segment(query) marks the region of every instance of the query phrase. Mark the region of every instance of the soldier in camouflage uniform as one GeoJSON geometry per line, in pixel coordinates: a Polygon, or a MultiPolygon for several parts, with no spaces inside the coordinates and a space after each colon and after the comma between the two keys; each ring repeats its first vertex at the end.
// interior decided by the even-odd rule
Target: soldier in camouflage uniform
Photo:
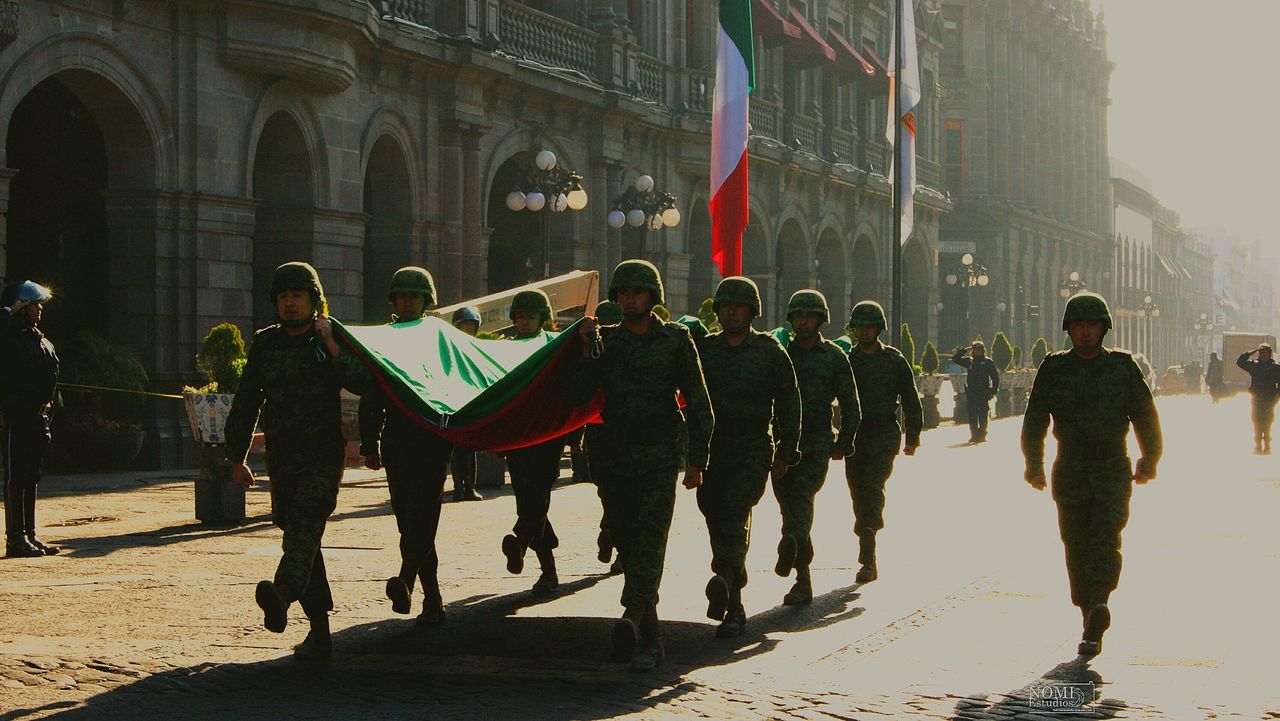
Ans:
{"type": "Polygon", "coordinates": [[[922,406],[915,385],[911,366],[898,349],[880,342],[879,337],[886,327],[884,311],[878,303],[866,300],[854,305],[849,322],[856,344],[849,356],[861,402],[861,422],[855,440],[854,454],[846,459],[846,475],[854,506],[855,532],[859,540],[859,570],[855,576],[856,583],[869,583],[879,578],[876,560],[876,535],[884,526],[885,487],[900,449],[911,457],[919,446],[923,422],[922,406]],[[898,421],[898,411],[901,404],[906,440],[903,448],[903,430],[898,421]]]}
{"type": "Polygon", "coordinates": [[[784,597],[784,605],[796,605],[812,602],[812,589],[809,568],[814,552],[810,534],[813,524],[814,498],[824,484],[830,460],[841,460],[852,453],[854,436],[860,421],[858,395],[848,358],[838,346],[822,336],[820,327],[829,321],[830,313],[825,296],[817,290],[801,290],[792,295],[786,312],[795,336],[787,346],[799,386],[803,410],[800,463],[772,483],[782,516],[782,533],[775,572],[784,578],[795,568],[796,578],[794,586],[784,597]],[[840,411],[840,430],[837,438],[832,429],[832,402],[838,402],[840,411]]]}
{"type": "MultiPolygon", "coordinates": [[[[586,426],[583,435],[584,452],[587,460],[588,474],[595,485],[603,510],[605,506],[604,465],[607,461],[604,451],[605,441],[605,431],[603,423],[591,423],[586,426]]],[[[610,300],[598,304],[596,310],[596,320],[599,326],[616,326],[624,320],[621,308],[616,302],[610,300]]],[[[598,560],[602,563],[609,563],[615,549],[608,528],[607,512],[602,513],[597,541],[598,549],[598,560]]],[[[611,567],[610,572],[616,574],[622,571],[621,553],[611,567]]]]}
{"type": "Polygon", "coordinates": [[[1272,357],[1273,350],[1269,344],[1263,343],[1253,350],[1242,353],[1237,359],[1237,366],[1250,375],[1250,392],[1252,399],[1252,418],[1255,440],[1255,454],[1271,454],[1271,433],[1277,401],[1280,397],[1280,364],[1276,363],[1272,357]],[[1250,359],[1255,354],[1259,357],[1256,361],[1250,359]]]}
{"type": "Polygon", "coordinates": [[[625,560],[622,604],[626,610],[613,629],[613,656],[620,661],[630,659],[632,671],[652,670],[663,658],[663,649],[656,607],[675,500],[675,489],[680,460],[678,447],[674,442],[679,416],[677,392],[685,398],[690,430],[690,447],[684,482],[686,489],[700,486],[714,421],[696,350],[684,325],[661,322],[651,309],[663,301],[663,286],[656,267],[646,261],[629,260],[616,267],[609,284],[609,298],[619,304],[626,320],[620,325],[598,328],[595,318],[585,318],[581,326],[585,352],[571,384],[574,403],[585,404],[602,390],[604,429],[600,446],[607,460],[599,468],[612,540],[625,560]],[[604,352],[592,359],[591,347],[598,331],[604,352]]]}
{"type": "Polygon", "coordinates": [[[800,461],[801,403],[791,359],[771,334],[753,330],[750,322],[761,314],[761,300],[755,283],[746,277],[729,277],[719,283],[712,304],[723,330],[708,335],[700,347],[704,374],[716,421],[705,482],[698,490],[698,505],[706,519],[711,544],[713,576],[707,584],[708,617],[720,623],[716,636],[724,638],[741,635],[747,620],[740,593],[748,581],[745,563],[749,542],[752,510],[763,495],[769,476],[779,478],[800,461]]]}
{"type": "Polygon", "coordinates": [[[1023,423],[1021,442],[1026,465],[1025,479],[1037,491],[1047,487],[1043,459],[1046,434],[1051,417],[1058,450],[1052,473],[1052,494],[1058,510],[1060,533],[1064,544],[1072,603],[1082,611],[1083,633],[1077,652],[1088,657],[1100,653],[1102,636],[1111,623],[1108,596],[1117,588],[1121,566],[1121,533],[1127,522],[1133,483],[1144,484],[1154,478],[1163,447],[1160,426],[1152,394],[1131,354],[1103,347],[1103,340],[1112,323],[1108,306],[1102,296],[1087,292],[1072,296],[1064,310],[1063,329],[1069,334],[1073,349],[1046,355],[1035,378],[1023,423]],[[1141,454],[1134,469],[1127,453],[1127,435],[1131,424],[1136,433],[1141,454]]]}
{"type": "MultiPolygon", "coordinates": [[[[399,545],[401,564],[398,574],[386,580],[385,591],[395,613],[410,614],[412,592],[416,579],[420,580],[424,597],[423,608],[415,624],[421,628],[436,626],[444,621],[445,615],[437,577],[438,559],[435,542],[441,511],[443,491],[452,444],[413,420],[393,404],[375,383],[361,398],[359,409],[360,451],[368,468],[378,470],[385,466],[391,502],[400,536],[399,545]]],[[[391,324],[420,320],[436,301],[436,290],[430,272],[418,267],[404,267],[393,274],[387,300],[395,306],[391,324]]]]}
{"type": "MultiPolygon", "coordinates": [[[[559,586],[554,551],[558,546],[558,538],[548,517],[553,486],[559,477],[560,460],[565,444],[563,436],[539,444],[506,452],[506,458],[517,509],[517,519],[512,532],[503,538],[501,546],[510,574],[522,573],[526,549],[533,548],[539,560],[541,575],[532,588],[532,593],[540,595],[549,593],[559,586]]],[[[513,299],[508,316],[516,327],[516,341],[527,341],[550,334],[543,329],[552,322],[552,310],[548,296],[542,290],[528,290],[519,292],[513,299]]]]}
{"type": "Polygon", "coordinates": [[[340,388],[363,394],[371,384],[370,377],[353,353],[346,352],[335,342],[318,273],[309,264],[296,262],[281,265],[272,276],[271,294],[280,323],[256,332],[225,427],[227,455],[236,483],[247,488],[256,482],[245,461],[259,413],[266,440],[266,458],[274,522],[283,530],[282,556],[273,581],[260,581],[254,593],[268,630],[279,633],[285,629],[289,604],[299,601],[312,625],[305,641],[294,649],[297,660],[321,660],[331,653],[328,613],[334,608],[320,546],[326,522],[335,507],[345,459],[345,445],[341,425],[340,388]]]}

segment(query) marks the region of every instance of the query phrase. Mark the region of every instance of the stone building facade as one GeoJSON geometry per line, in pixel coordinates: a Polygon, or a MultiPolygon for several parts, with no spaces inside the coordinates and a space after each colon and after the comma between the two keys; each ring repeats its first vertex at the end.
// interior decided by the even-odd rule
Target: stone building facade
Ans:
{"type": "MultiPolygon", "coordinates": [[[[176,2],[153,0],[2,0],[0,38],[0,271],[7,279],[38,278],[54,284],[62,301],[47,323],[54,337],[84,327],[138,350],[157,390],[172,390],[193,379],[193,356],[212,325],[233,320],[246,332],[272,320],[267,291],[271,270],[285,259],[310,260],[321,272],[334,316],[349,321],[385,319],[384,285],[394,268],[414,262],[433,271],[444,303],[481,295],[540,277],[544,260],[554,274],[580,267],[608,272],[623,257],[648,256],[665,272],[672,311],[685,313],[710,294],[718,277],[709,261],[708,173],[716,4],[691,0],[243,0],[176,2]],[[584,176],[588,208],[549,217],[549,257],[543,259],[537,219],[507,210],[504,199],[541,148],[584,176]],[[684,223],[664,231],[612,230],[605,220],[612,200],[641,173],[678,197],[684,223]]],[[[751,113],[752,217],[745,241],[745,271],[761,284],[769,324],[791,291],[811,285],[824,289],[840,319],[860,297],[887,299],[890,268],[884,61],[888,35],[886,0],[755,0],[757,87],[751,113]]],[[[904,250],[906,319],[929,335],[935,322],[939,218],[951,208],[941,188],[939,96],[928,92],[922,110],[916,231],[904,250]]],[[[940,8],[926,1],[919,7],[921,62],[928,88],[940,77],[940,8]]],[[[186,432],[176,409],[157,408],[150,453],[153,462],[172,462],[186,432]]]]}
{"type": "Polygon", "coordinates": [[[1088,289],[1110,294],[1115,288],[1111,275],[1112,243],[1107,121],[1111,64],[1107,57],[1105,24],[1082,0],[944,0],[942,74],[945,176],[955,209],[941,220],[939,273],[956,274],[963,253],[970,253],[988,270],[990,285],[971,289],[942,283],[942,345],[947,348],[1002,329],[1025,350],[1040,336],[1054,347],[1062,346],[1061,314],[1065,301],[1059,290],[1074,271],[1088,289]]]}

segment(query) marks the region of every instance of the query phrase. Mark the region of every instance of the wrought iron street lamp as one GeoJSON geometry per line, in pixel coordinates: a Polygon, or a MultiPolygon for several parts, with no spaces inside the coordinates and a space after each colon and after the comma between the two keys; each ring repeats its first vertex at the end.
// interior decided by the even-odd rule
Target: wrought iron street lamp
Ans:
{"type": "Polygon", "coordinates": [[[1072,271],[1069,275],[1067,280],[1060,285],[1060,296],[1065,299],[1069,299],[1076,294],[1087,290],[1087,287],[1082,280],[1079,271],[1072,271]]]}
{"type": "Polygon", "coordinates": [[[945,282],[949,285],[954,286],[959,285],[966,288],[985,287],[989,284],[990,280],[986,267],[976,262],[972,253],[964,253],[961,258],[961,266],[956,273],[948,273],[945,277],[945,282]]]}
{"type": "Polygon", "coordinates": [[[552,151],[544,149],[537,153],[533,168],[517,181],[515,186],[506,198],[506,205],[513,213],[525,210],[539,214],[544,279],[550,276],[550,253],[549,214],[581,210],[588,205],[588,197],[583,185],[583,178],[577,172],[559,167],[557,158],[552,151]]]}
{"type": "Polygon", "coordinates": [[[636,228],[645,228],[656,231],[668,227],[675,227],[681,222],[681,214],[677,207],[677,200],[674,195],[656,189],[654,179],[648,175],[642,175],[613,202],[613,208],[608,215],[608,225],[613,228],[621,228],[625,225],[636,228]]]}

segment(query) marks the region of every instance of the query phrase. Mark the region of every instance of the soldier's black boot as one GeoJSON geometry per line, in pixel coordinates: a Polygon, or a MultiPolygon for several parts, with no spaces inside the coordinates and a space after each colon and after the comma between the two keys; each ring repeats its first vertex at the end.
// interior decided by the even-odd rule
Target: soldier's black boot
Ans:
{"type": "Polygon", "coordinates": [[[303,642],[295,646],[293,653],[295,661],[305,663],[320,662],[328,660],[332,653],[332,643],[327,613],[310,619],[311,628],[303,642]]]}
{"type": "Polygon", "coordinates": [[[775,574],[784,578],[789,576],[795,565],[798,549],[797,539],[792,534],[783,534],[778,545],[778,559],[775,566],[775,574]]]}
{"type": "Polygon", "coordinates": [[[24,533],[22,491],[13,483],[4,483],[6,546],[6,557],[17,558],[38,557],[44,555],[41,551],[30,543],[24,533]]]}
{"type": "Polygon", "coordinates": [[[559,583],[554,555],[552,549],[540,549],[536,551],[541,569],[541,575],[532,588],[532,592],[537,595],[549,594],[558,587],[559,583]]]}
{"type": "Polygon", "coordinates": [[[641,624],[648,611],[647,605],[636,604],[627,607],[623,615],[614,625],[611,636],[612,649],[611,654],[613,660],[619,662],[627,662],[632,659],[640,639],[640,630],[641,624]]]}
{"type": "Polygon", "coordinates": [[[810,573],[807,565],[797,565],[796,570],[796,580],[792,588],[784,597],[783,601],[784,605],[804,605],[812,602],[812,590],[810,573]]]}
{"type": "Polygon", "coordinates": [[[868,583],[877,580],[878,574],[876,563],[876,540],[874,531],[865,531],[859,534],[859,562],[861,566],[855,577],[855,583],[868,583]]]}
{"type": "Polygon", "coordinates": [[[641,621],[639,629],[641,643],[632,656],[629,671],[634,672],[646,672],[652,670],[663,662],[665,654],[659,620],[656,613],[656,606],[650,606],[641,621]]]}
{"type": "Polygon", "coordinates": [[[707,618],[719,622],[724,620],[728,609],[730,598],[730,581],[725,575],[717,574],[710,579],[706,587],[705,592],[708,603],[707,618]]]}
{"type": "Polygon", "coordinates": [[[613,549],[610,534],[607,529],[600,529],[597,539],[598,554],[597,558],[600,563],[609,563],[613,554],[613,549]]]}
{"type": "Polygon", "coordinates": [[[287,624],[287,611],[288,605],[284,600],[276,586],[272,581],[264,580],[257,585],[255,592],[255,601],[264,614],[263,626],[268,630],[277,633],[283,632],[287,624]]]}
{"type": "Polygon", "coordinates": [[[622,552],[619,550],[612,563],[609,570],[610,575],[617,575],[623,573],[625,566],[622,552]]]}
{"type": "Polygon", "coordinates": [[[509,573],[518,574],[522,572],[524,564],[524,556],[526,548],[515,535],[509,534],[502,539],[501,547],[507,561],[506,567],[509,573]]]}
{"type": "Polygon", "coordinates": [[[741,601],[741,588],[734,584],[729,601],[729,608],[724,619],[718,627],[716,633],[717,638],[730,638],[739,636],[743,633],[746,623],[745,610],[741,601]]]}
{"type": "Polygon", "coordinates": [[[61,551],[59,547],[43,543],[37,539],[35,530],[36,526],[36,519],[35,506],[37,495],[37,486],[21,489],[23,494],[24,528],[24,534],[29,544],[39,550],[42,555],[56,555],[61,551]]]}
{"type": "Polygon", "coordinates": [[[463,482],[460,490],[455,488],[454,501],[479,501],[484,500],[483,496],[475,490],[474,481],[472,478],[466,478],[463,482]]]}
{"type": "Polygon", "coordinates": [[[441,596],[438,589],[434,590],[426,588],[424,583],[424,590],[425,596],[421,612],[415,620],[415,627],[422,629],[438,627],[446,622],[446,614],[441,596]]]}
{"type": "Polygon", "coordinates": [[[1103,635],[1110,625],[1111,621],[1111,616],[1108,606],[1100,603],[1093,606],[1086,611],[1082,639],[1078,646],[1078,654],[1082,656],[1096,656],[1101,652],[1103,635]]]}
{"type": "Polygon", "coordinates": [[[392,603],[392,610],[398,614],[409,614],[411,611],[411,592],[406,583],[399,576],[395,576],[387,579],[385,589],[385,595],[392,603]]]}

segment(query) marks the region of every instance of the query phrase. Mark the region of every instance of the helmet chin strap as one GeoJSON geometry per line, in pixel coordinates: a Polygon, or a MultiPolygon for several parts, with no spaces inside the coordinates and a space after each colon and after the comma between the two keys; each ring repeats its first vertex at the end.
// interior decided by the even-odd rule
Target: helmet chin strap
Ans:
{"type": "Polygon", "coordinates": [[[313,323],[316,318],[316,314],[314,311],[312,315],[305,319],[281,320],[281,326],[288,328],[301,328],[313,323]]]}

